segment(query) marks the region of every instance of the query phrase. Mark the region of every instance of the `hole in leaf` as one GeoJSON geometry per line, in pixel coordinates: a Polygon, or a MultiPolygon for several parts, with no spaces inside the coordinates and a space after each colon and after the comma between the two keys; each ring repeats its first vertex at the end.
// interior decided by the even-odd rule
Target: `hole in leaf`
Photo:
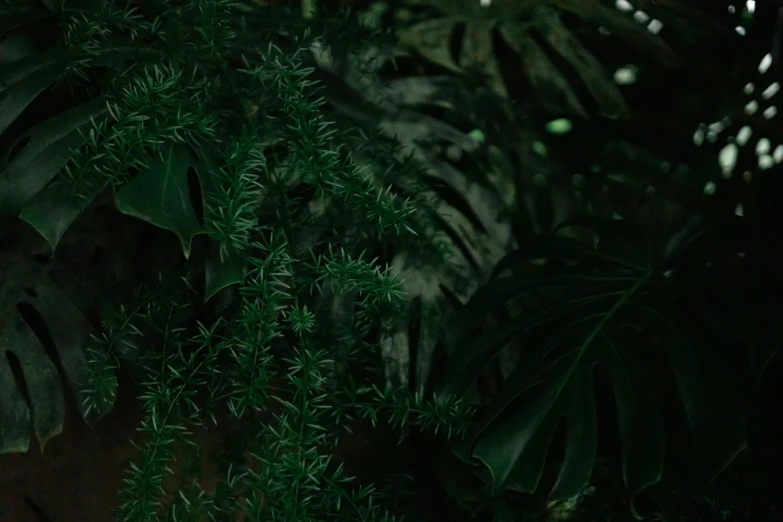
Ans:
{"type": "Polygon", "coordinates": [[[35,298],[39,297],[38,296],[37,292],[32,288],[28,287],[26,287],[25,286],[24,291],[28,296],[35,298]]]}
{"type": "Polygon", "coordinates": [[[7,360],[13,376],[15,385],[19,388],[28,406],[30,405],[29,391],[28,392],[21,363],[16,355],[10,351],[6,351],[5,354],[7,360]]]}
{"type": "Polygon", "coordinates": [[[32,304],[24,302],[18,302],[16,308],[23,319],[38,339],[49,357],[62,375],[63,373],[60,359],[56,349],[54,341],[44,319],[32,304]]]}
{"type": "Polygon", "coordinates": [[[449,53],[453,61],[458,64],[465,34],[466,29],[464,23],[456,24],[450,35],[449,42],[449,53]]]}

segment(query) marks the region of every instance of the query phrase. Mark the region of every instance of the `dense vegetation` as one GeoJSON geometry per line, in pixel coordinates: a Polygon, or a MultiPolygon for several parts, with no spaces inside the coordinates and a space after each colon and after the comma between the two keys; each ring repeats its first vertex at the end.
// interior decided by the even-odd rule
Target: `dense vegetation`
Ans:
{"type": "Polygon", "coordinates": [[[780,170],[783,136],[776,123],[781,34],[776,7],[754,2],[546,0],[416,0],[389,2],[268,2],[252,0],[4,1],[0,4],[0,326],[0,459],[40,452],[74,421],[100,434],[125,389],[142,411],[136,434],[126,434],[129,463],[114,511],[54,513],[45,500],[26,497],[28,508],[48,520],[273,520],[288,521],[365,520],[775,520],[778,508],[781,313],[780,170]]]}

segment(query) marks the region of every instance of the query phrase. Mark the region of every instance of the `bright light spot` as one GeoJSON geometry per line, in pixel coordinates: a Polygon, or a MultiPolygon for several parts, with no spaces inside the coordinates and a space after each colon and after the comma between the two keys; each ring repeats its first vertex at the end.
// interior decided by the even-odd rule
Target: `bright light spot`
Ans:
{"type": "Polygon", "coordinates": [[[542,142],[538,141],[534,141],[531,145],[531,150],[536,154],[543,157],[547,156],[547,150],[545,146],[542,142]]]}
{"type": "Polygon", "coordinates": [[[629,12],[634,10],[633,6],[626,0],[616,0],[615,4],[617,9],[623,12],[629,12]]]}
{"type": "Polygon", "coordinates": [[[638,22],[643,24],[648,22],[650,20],[650,16],[646,13],[642,11],[636,11],[633,16],[634,20],[638,22]]]}
{"type": "Polygon", "coordinates": [[[778,145],[775,149],[773,153],[773,159],[774,159],[776,163],[780,163],[783,159],[783,145],[778,145]]]}
{"type": "Polygon", "coordinates": [[[476,142],[483,143],[485,140],[485,135],[481,129],[474,129],[469,132],[469,136],[475,140],[476,142]]]}
{"type": "Polygon", "coordinates": [[[756,148],[756,155],[766,155],[770,151],[771,147],[770,139],[763,138],[758,141],[756,148]]]}
{"type": "Polygon", "coordinates": [[[744,215],[744,208],[742,204],[740,203],[736,206],[735,211],[735,215],[741,217],[745,216],[744,215]]]}
{"type": "Polygon", "coordinates": [[[728,12],[732,14],[736,12],[736,10],[735,6],[731,5],[729,6],[728,7],[728,12]]]}
{"type": "Polygon", "coordinates": [[[693,141],[696,146],[700,146],[703,144],[705,135],[703,130],[701,129],[697,129],[694,134],[693,139],[693,141]]]}
{"type": "Polygon", "coordinates": [[[765,99],[769,99],[777,93],[780,89],[780,84],[777,82],[773,82],[763,91],[762,96],[765,99]]]}
{"type": "Polygon", "coordinates": [[[572,122],[568,119],[564,118],[560,118],[552,121],[547,124],[546,128],[547,132],[554,134],[564,134],[569,132],[572,128],[572,122]]]}
{"type": "Polygon", "coordinates": [[[753,14],[755,11],[756,4],[755,0],[747,0],[746,5],[747,9],[750,14],[753,14]]]}
{"type": "Polygon", "coordinates": [[[619,85],[630,85],[635,83],[637,79],[637,76],[635,68],[629,67],[621,67],[615,71],[614,76],[614,81],[619,85]]]}
{"type": "Polygon", "coordinates": [[[711,132],[715,132],[718,133],[723,131],[724,129],[724,124],[721,120],[717,122],[711,123],[708,127],[711,132]]]}
{"type": "Polygon", "coordinates": [[[745,109],[744,109],[746,114],[750,115],[755,114],[758,109],[758,102],[754,100],[752,100],[746,104],[745,109]]]}
{"type": "Polygon", "coordinates": [[[611,34],[611,33],[608,29],[599,26],[598,30],[601,35],[607,36],[611,34]]]}
{"type": "Polygon", "coordinates": [[[764,170],[769,168],[774,165],[774,161],[772,156],[767,154],[759,156],[758,161],[758,165],[760,169],[764,170]]]}
{"type": "Polygon", "coordinates": [[[648,31],[653,34],[658,34],[663,27],[663,23],[657,19],[653,19],[649,24],[647,27],[648,31]]]}
{"type": "Polygon", "coordinates": [[[774,117],[777,113],[777,107],[775,106],[770,106],[763,112],[763,116],[767,119],[770,119],[774,117]]]}
{"type": "Polygon", "coordinates": [[[750,182],[752,179],[752,173],[749,171],[745,171],[743,174],[743,181],[746,183],[750,183],[750,182]]]}
{"type": "Polygon", "coordinates": [[[746,31],[744,27],[738,26],[735,29],[735,30],[738,34],[742,36],[746,35],[746,31]]]}
{"type": "Polygon", "coordinates": [[[724,178],[730,178],[738,157],[738,147],[734,144],[728,144],[721,149],[718,158],[722,173],[724,178]]]}
{"type": "Polygon", "coordinates": [[[749,83],[745,85],[744,89],[744,93],[747,95],[753,94],[755,87],[753,83],[749,83]]]}
{"type": "Polygon", "coordinates": [[[491,5],[492,1],[493,0],[480,0],[480,5],[483,7],[488,7],[491,5]]]}
{"type": "Polygon", "coordinates": [[[707,195],[711,195],[715,194],[716,190],[716,186],[714,182],[711,181],[707,183],[706,184],[704,188],[704,193],[707,195]]]}
{"type": "Polygon", "coordinates": [[[762,59],[759,64],[758,69],[758,70],[761,74],[766,73],[769,68],[772,64],[772,55],[768,52],[762,59]]]}
{"type": "Polygon", "coordinates": [[[748,126],[743,126],[738,133],[736,141],[739,146],[744,146],[749,140],[752,134],[752,129],[748,126]]]}

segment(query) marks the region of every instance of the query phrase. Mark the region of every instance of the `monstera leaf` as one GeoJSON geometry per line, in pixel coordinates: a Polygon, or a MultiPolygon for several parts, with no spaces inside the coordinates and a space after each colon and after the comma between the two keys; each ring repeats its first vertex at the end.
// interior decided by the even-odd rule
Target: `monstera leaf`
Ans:
{"type": "Polygon", "coordinates": [[[92,327],[70,296],[51,277],[58,265],[49,259],[48,247],[42,239],[28,230],[15,229],[0,238],[0,333],[0,348],[3,352],[0,363],[0,454],[27,451],[33,432],[43,451],[46,442],[61,432],[66,409],[65,390],[77,391],[86,381],[86,362],[84,352],[92,327]]]}
{"type": "MultiPolygon", "coordinates": [[[[59,183],[50,189],[50,183],[84,142],[85,130],[107,114],[105,103],[98,99],[71,108],[32,125],[13,140],[0,159],[0,216],[10,218],[20,215],[41,233],[54,247],[70,225],[90,201],[74,203],[59,183]],[[42,222],[42,216],[49,214],[49,219],[42,222]]],[[[13,18],[13,23],[6,27],[0,27],[0,137],[27,110],[34,105],[39,96],[61,80],[67,64],[67,57],[62,49],[55,48],[46,52],[38,52],[32,38],[18,30],[47,17],[47,13],[32,13],[13,18]]]]}
{"type": "MultiPolygon", "coordinates": [[[[492,2],[437,0],[412,0],[407,4],[435,6],[443,13],[442,17],[419,19],[414,17],[412,22],[397,30],[400,42],[435,63],[456,72],[471,70],[484,74],[495,91],[504,96],[508,94],[492,45],[492,32],[497,31],[506,44],[521,58],[523,69],[534,90],[546,108],[555,112],[566,111],[586,117],[586,110],[575,89],[550,56],[557,55],[576,75],[604,115],[615,118],[626,117],[628,109],[620,90],[599,61],[562,21],[561,13],[575,15],[586,22],[605,29],[628,45],[666,66],[677,66],[683,63],[664,40],[633,19],[630,13],[623,13],[611,6],[597,0],[496,0],[492,2]],[[461,33],[457,55],[451,49],[453,37],[461,33]]],[[[720,24],[681,2],[666,2],[666,8],[645,1],[645,7],[662,16],[673,27],[683,31],[695,25],[720,29],[720,24]]]]}
{"type": "Polygon", "coordinates": [[[564,461],[550,496],[553,501],[573,498],[586,486],[597,457],[598,429],[594,383],[595,367],[604,369],[614,390],[625,484],[632,494],[660,481],[666,446],[664,403],[659,397],[659,387],[676,389],[691,430],[695,463],[710,474],[720,472],[745,445],[745,426],[738,402],[723,376],[719,346],[714,346],[707,334],[696,328],[691,308],[704,280],[704,256],[691,254],[692,235],[677,235],[655,250],[643,234],[620,221],[594,221],[590,223],[597,239],[597,245],[561,236],[544,238],[507,257],[496,268],[494,277],[454,317],[448,331],[448,343],[456,348],[440,390],[444,392],[463,392],[499,350],[513,342],[521,348],[522,361],[493,398],[471,434],[467,455],[483,463],[494,492],[510,489],[529,493],[537,490],[553,435],[561,420],[565,420],[567,435],[564,461]],[[524,312],[486,333],[469,337],[488,313],[514,298],[520,302],[524,312]],[[652,370],[658,362],[663,369],[661,375],[652,370]]]}

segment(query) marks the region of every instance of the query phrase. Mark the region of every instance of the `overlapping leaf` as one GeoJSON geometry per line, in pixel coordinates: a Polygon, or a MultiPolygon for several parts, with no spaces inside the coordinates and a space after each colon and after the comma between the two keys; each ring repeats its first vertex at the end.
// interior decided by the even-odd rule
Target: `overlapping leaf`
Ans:
{"type": "MultiPolygon", "coordinates": [[[[496,93],[506,95],[509,87],[504,84],[492,46],[492,33],[497,29],[501,37],[521,58],[523,69],[534,90],[546,107],[554,112],[565,111],[584,116],[586,112],[565,72],[560,70],[550,58],[550,54],[558,55],[577,74],[583,85],[597,103],[602,114],[614,118],[627,117],[628,109],[620,90],[598,60],[562,22],[561,13],[566,12],[577,16],[587,22],[606,29],[624,43],[666,66],[682,66],[682,61],[664,41],[628,16],[601,2],[592,0],[498,1],[486,4],[471,1],[421,0],[409,3],[416,5],[433,5],[443,12],[444,16],[415,22],[398,30],[400,42],[435,63],[456,72],[471,70],[483,73],[496,93]],[[450,49],[452,37],[463,27],[459,53],[455,57],[450,49]]],[[[669,9],[654,5],[653,9],[664,13],[667,22],[681,31],[692,32],[694,27],[702,33],[726,29],[709,16],[677,3],[669,9]]]]}
{"type": "MultiPolygon", "coordinates": [[[[579,240],[559,237],[546,238],[501,263],[494,279],[480,289],[452,321],[448,342],[457,348],[440,391],[464,391],[493,357],[508,344],[519,342],[523,359],[484,412],[470,438],[469,455],[485,464],[494,491],[510,489],[531,493],[538,488],[548,450],[558,424],[565,419],[567,434],[565,459],[550,497],[555,501],[575,497],[587,484],[597,456],[598,436],[593,378],[596,365],[608,372],[616,401],[624,480],[632,495],[660,480],[667,441],[663,406],[653,383],[658,376],[651,373],[642,356],[651,348],[669,367],[691,430],[696,462],[706,473],[717,474],[745,445],[745,428],[741,408],[721,372],[719,354],[694,327],[683,295],[699,289],[665,271],[670,258],[654,257],[648,262],[636,262],[647,249],[633,256],[634,245],[645,246],[645,240],[634,241],[627,226],[619,223],[588,220],[599,237],[597,249],[579,240]],[[525,304],[524,313],[483,334],[470,337],[486,313],[519,296],[525,304]],[[530,263],[534,259],[548,259],[548,264],[530,263]],[[512,275],[500,275],[508,269],[512,275]]],[[[683,257],[688,248],[669,249],[669,255],[683,257]]]]}

